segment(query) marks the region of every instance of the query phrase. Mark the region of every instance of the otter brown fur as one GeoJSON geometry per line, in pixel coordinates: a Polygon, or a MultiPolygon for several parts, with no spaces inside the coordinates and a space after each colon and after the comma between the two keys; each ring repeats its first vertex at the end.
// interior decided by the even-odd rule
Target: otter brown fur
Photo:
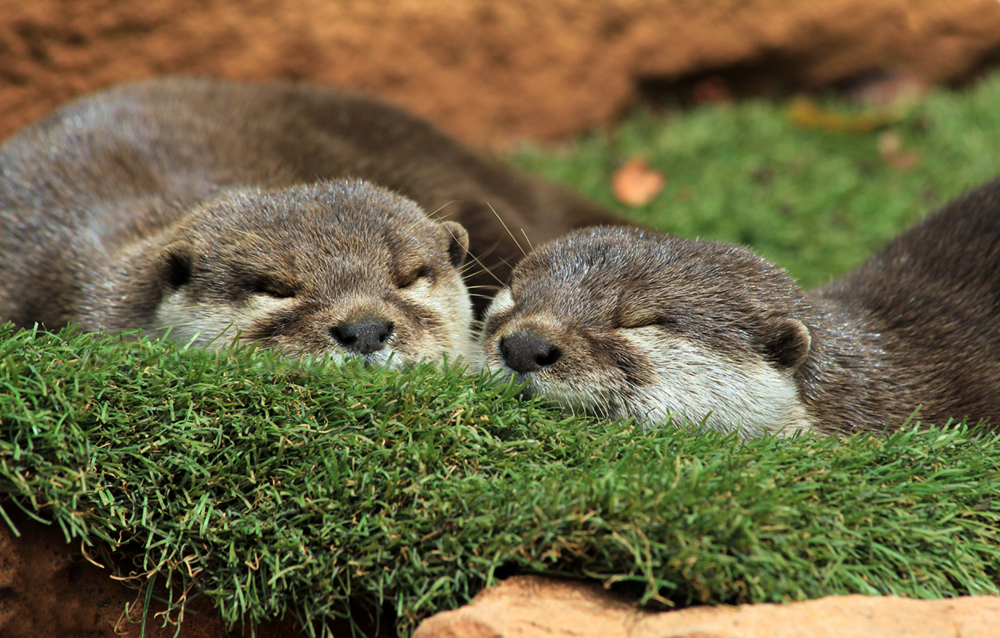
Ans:
{"type": "MultiPolygon", "coordinates": [[[[344,180],[269,190],[236,188],[198,206],[161,209],[167,215],[159,221],[146,214],[137,228],[132,215],[147,202],[122,198],[96,215],[85,209],[61,225],[47,224],[52,244],[35,253],[25,249],[28,259],[4,253],[13,276],[0,283],[0,308],[20,326],[29,325],[24,318],[51,326],[79,323],[84,329],[114,332],[135,329],[200,345],[227,344],[237,338],[294,355],[327,355],[365,359],[367,363],[390,365],[471,354],[471,304],[459,271],[467,247],[464,230],[455,222],[433,222],[410,200],[360,180],[344,180]],[[107,224],[121,214],[121,224],[107,224]]],[[[35,236],[44,219],[26,219],[29,236],[35,236]]]]}
{"type": "MultiPolygon", "coordinates": [[[[173,78],[121,86],[76,101],[7,140],[0,149],[0,316],[24,327],[38,322],[53,330],[72,322],[91,330],[158,329],[175,320],[174,336],[203,335],[229,322],[247,338],[290,351],[340,350],[344,340],[358,339],[362,350],[376,348],[382,337],[400,343],[406,336],[413,352],[398,352],[397,359],[466,338],[468,321],[452,271],[462,264],[467,245],[502,279],[522,253],[497,216],[514,231],[524,228],[532,240],[543,240],[576,225],[612,220],[612,215],[574,195],[471,152],[425,122],[394,107],[362,95],[298,84],[243,84],[204,79],[173,78]],[[454,333],[440,342],[419,343],[419,330],[454,333]],[[329,336],[336,325],[363,325],[362,335],[329,336]],[[404,336],[403,316],[414,330],[404,336]],[[379,334],[391,322],[395,335],[379,334]],[[256,298],[253,311],[243,302],[256,298]],[[361,297],[369,301],[350,311],[361,297]]],[[[467,282],[475,289],[496,283],[492,275],[477,267],[467,282]]],[[[383,355],[364,352],[373,361],[383,355]]]]}
{"type": "Polygon", "coordinates": [[[510,286],[498,294],[486,315],[480,351],[486,366],[518,375],[529,393],[545,396],[568,407],[602,415],[659,421],[673,414],[748,438],[769,432],[785,434],[801,431],[831,433],[901,426],[920,405],[919,421],[943,425],[949,418],[1000,421],[1000,179],[954,201],[905,232],[851,273],[807,294],[784,271],[740,246],[675,238],[639,229],[605,228],[577,231],[539,248],[515,268],[510,286]]]}

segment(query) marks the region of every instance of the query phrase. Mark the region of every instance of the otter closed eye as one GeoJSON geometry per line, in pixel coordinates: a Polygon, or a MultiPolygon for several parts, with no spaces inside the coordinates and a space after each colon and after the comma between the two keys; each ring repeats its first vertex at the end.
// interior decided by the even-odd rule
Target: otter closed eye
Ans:
{"type": "Polygon", "coordinates": [[[277,299],[285,299],[295,297],[294,293],[290,287],[286,285],[278,283],[271,279],[267,278],[254,278],[246,287],[252,294],[263,295],[277,299]]]}
{"type": "Polygon", "coordinates": [[[430,281],[433,275],[433,271],[429,266],[425,266],[412,272],[409,276],[405,277],[399,285],[400,288],[408,288],[422,281],[430,281]]]}
{"type": "Polygon", "coordinates": [[[1000,180],[956,201],[904,233],[853,273],[807,294],[783,271],[743,247],[670,237],[636,228],[604,227],[579,230],[537,248],[514,269],[510,286],[501,290],[487,310],[480,342],[483,366],[514,375],[528,394],[544,397],[567,408],[612,418],[632,417],[652,423],[670,417],[696,422],[748,438],[770,433],[786,435],[801,431],[828,433],[898,427],[922,404],[921,421],[942,424],[950,418],[1000,419],[1000,310],[993,301],[1000,298],[1000,180]]]}

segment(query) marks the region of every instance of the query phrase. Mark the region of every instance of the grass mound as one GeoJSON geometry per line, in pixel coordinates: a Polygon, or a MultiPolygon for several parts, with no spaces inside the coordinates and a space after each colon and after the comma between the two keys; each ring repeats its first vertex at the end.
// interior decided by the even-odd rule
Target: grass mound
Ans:
{"type": "Polygon", "coordinates": [[[0,329],[0,491],[8,494],[3,508],[17,507],[62,527],[67,536],[139,553],[138,573],[170,583],[175,604],[192,578],[228,620],[260,620],[293,612],[313,635],[326,635],[323,618],[347,614],[350,602],[394,607],[404,636],[422,616],[463,603],[503,569],[597,578],[631,585],[644,600],[682,606],[698,602],[761,602],[860,592],[932,597],[1000,591],[1000,437],[971,435],[966,427],[901,432],[887,437],[764,439],[744,445],[724,436],[685,429],[645,430],[575,418],[516,397],[517,388],[430,367],[398,372],[281,360],[268,352],[187,350],[169,342],[126,341],[94,334],[14,332],[9,325],[0,329]]]}

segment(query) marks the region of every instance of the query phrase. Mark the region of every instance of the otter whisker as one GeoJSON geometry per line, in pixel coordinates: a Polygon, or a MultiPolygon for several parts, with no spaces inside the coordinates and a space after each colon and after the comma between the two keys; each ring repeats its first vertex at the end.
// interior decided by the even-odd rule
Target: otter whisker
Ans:
{"type": "Polygon", "coordinates": [[[467,289],[472,290],[483,289],[490,290],[494,291],[502,289],[502,286],[498,286],[493,284],[482,284],[476,285],[467,286],[467,289]]]}
{"type": "Polygon", "coordinates": [[[503,219],[496,211],[491,204],[487,203],[487,204],[496,217],[500,222],[517,247],[522,253],[525,257],[528,254],[522,247],[503,219]]]}
{"type": "Polygon", "coordinates": [[[521,231],[532,252],[534,251],[534,248],[524,228],[521,228],[521,231]]]}
{"type": "Polygon", "coordinates": [[[457,202],[459,200],[451,200],[446,202],[433,211],[428,213],[428,217],[437,221],[441,221],[441,219],[438,215],[444,208],[452,204],[457,202]]]}
{"type": "Polygon", "coordinates": [[[485,273],[491,276],[502,286],[505,282],[498,277],[475,255],[470,252],[469,254],[476,263],[482,267],[482,270],[477,273],[478,274],[485,273]]]}
{"type": "Polygon", "coordinates": [[[474,265],[470,264],[465,268],[463,269],[461,273],[463,277],[469,278],[477,276],[484,273],[494,274],[485,267],[481,267],[477,270],[471,271],[472,266],[474,265]]]}

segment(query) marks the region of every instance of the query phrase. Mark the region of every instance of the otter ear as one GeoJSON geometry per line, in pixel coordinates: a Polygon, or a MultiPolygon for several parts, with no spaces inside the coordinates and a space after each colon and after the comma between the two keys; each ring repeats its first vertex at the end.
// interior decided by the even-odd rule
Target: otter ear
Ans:
{"type": "Polygon", "coordinates": [[[442,222],[451,239],[448,251],[451,263],[457,268],[462,265],[468,252],[469,244],[469,237],[465,228],[459,223],[451,221],[442,222]]]}
{"type": "Polygon", "coordinates": [[[178,241],[165,247],[157,257],[156,266],[158,277],[162,287],[168,290],[175,290],[190,282],[193,260],[193,248],[188,242],[178,241]]]}
{"type": "Polygon", "coordinates": [[[769,320],[764,327],[764,336],[763,340],[766,358],[783,370],[797,370],[807,358],[811,343],[810,330],[800,321],[786,316],[769,320]]]}

